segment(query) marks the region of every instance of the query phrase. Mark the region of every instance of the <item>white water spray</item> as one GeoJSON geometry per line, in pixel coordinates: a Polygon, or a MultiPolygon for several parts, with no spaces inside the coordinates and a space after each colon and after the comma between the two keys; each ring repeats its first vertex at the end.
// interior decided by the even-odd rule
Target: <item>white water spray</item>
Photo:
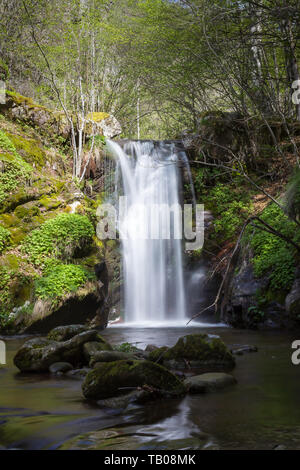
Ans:
{"type": "MultiPolygon", "coordinates": [[[[127,233],[127,237],[122,240],[122,247],[124,270],[125,312],[125,321],[137,323],[158,323],[181,322],[185,320],[185,298],[182,259],[182,241],[171,236],[169,240],[161,237],[155,239],[136,237],[137,232],[145,227],[151,226],[151,211],[146,209],[157,205],[170,207],[180,204],[179,190],[180,186],[180,177],[177,162],[179,157],[176,153],[174,144],[159,142],[127,142],[122,149],[116,142],[109,141],[108,146],[119,162],[121,171],[124,194],[127,198],[127,210],[123,218],[119,219],[119,233],[127,233]],[[130,211],[136,205],[144,206],[145,211],[130,211]]],[[[159,234],[165,233],[169,226],[169,219],[161,217],[157,219],[159,234]]],[[[182,222],[178,218],[182,216],[175,211],[173,215],[173,228],[182,222]]]]}

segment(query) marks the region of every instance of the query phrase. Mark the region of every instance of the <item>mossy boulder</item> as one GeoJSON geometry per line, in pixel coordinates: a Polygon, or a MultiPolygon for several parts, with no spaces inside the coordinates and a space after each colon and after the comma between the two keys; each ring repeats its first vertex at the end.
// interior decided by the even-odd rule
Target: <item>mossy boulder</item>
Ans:
{"type": "Polygon", "coordinates": [[[99,335],[100,340],[98,341],[90,342],[85,344],[84,347],[84,353],[87,361],[89,362],[99,353],[112,351],[112,346],[107,342],[99,335]]]}
{"type": "Polygon", "coordinates": [[[89,329],[88,327],[84,325],[77,324],[75,325],[59,326],[53,329],[48,333],[47,338],[50,340],[57,341],[59,342],[68,340],[75,336],[88,330],[89,329]]]}
{"type": "Polygon", "coordinates": [[[97,400],[117,396],[123,393],[125,388],[132,387],[142,387],[146,385],[153,388],[166,391],[172,396],[180,396],[185,394],[185,387],[176,376],[163,367],[149,361],[136,361],[127,360],[106,363],[100,365],[88,373],[82,386],[83,393],[86,399],[97,400]]]}
{"type": "Polygon", "coordinates": [[[165,366],[172,369],[176,369],[197,368],[213,370],[231,370],[235,365],[235,359],[222,340],[217,337],[211,337],[206,334],[192,334],[181,337],[173,347],[169,348],[160,348],[150,353],[149,360],[162,363],[165,366]]]}
{"type": "Polygon", "coordinates": [[[113,362],[121,360],[135,360],[140,359],[133,354],[134,353],[129,353],[110,350],[103,350],[105,349],[97,351],[91,356],[90,366],[93,367],[97,367],[97,364],[100,364],[104,362],[113,362]]]}
{"type": "Polygon", "coordinates": [[[97,340],[98,334],[97,330],[91,330],[79,334],[68,340],[59,342],[47,339],[35,338],[28,341],[19,349],[14,358],[14,364],[21,372],[47,372],[52,364],[59,362],[68,362],[74,367],[83,365],[86,363],[83,352],[83,346],[86,342],[97,340]]]}

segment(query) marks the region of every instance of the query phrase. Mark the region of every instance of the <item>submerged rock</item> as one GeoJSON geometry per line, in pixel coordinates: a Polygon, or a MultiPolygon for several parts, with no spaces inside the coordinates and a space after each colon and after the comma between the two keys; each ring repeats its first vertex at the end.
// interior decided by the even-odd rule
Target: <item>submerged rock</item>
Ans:
{"type": "Polygon", "coordinates": [[[171,396],[180,396],[185,394],[185,388],[178,378],[165,368],[149,361],[139,361],[124,360],[100,364],[87,375],[82,387],[85,398],[95,400],[103,399],[117,396],[133,388],[142,387],[146,385],[153,388],[167,392],[171,396]]]}
{"type": "Polygon", "coordinates": [[[35,338],[28,341],[20,348],[14,358],[14,363],[21,371],[28,372],[46,372],[53,363],[60,362],[69,362],[74,366],[81,365],[86,362],[83,352],[83,345],[87,342],[92,341],[103,340],[95,329],[78,334],[67,341],[59,342],[47,339],[35,338]]]}
{"type": "Polygon", "coordinates": [[[223,341],[217,337],[211,337],[205,334],[192,334],[180,338],[174,346],[170,348],[163,347],[155,350],[149,354],[149,360],[160,363],[169,368],[174,369],[200,368],[214,370],[231,370],[235,365],[235,360],[223,341]]]}
{"type": "Polygon", "coordinates": [[[73,367],[70,363],[64,362],[55,362],[57,363],[53,363],[49,368],[49,372],[56,375],[63,374],[66,372],[67,372],[74,368],[73,367]]]}
{"type": "Polygon", "coordinates": [[[247,345],[242,345],[244,346],[240,346],[231,350],[231,353],[235,355],[242,355],[245,353],[257,352],[258,350],[259,349],[255,346],[247,345]]]}
{"type": "Polygon", "coordinates": [[[203,393],[222,389],[226,387],[237,383],[236,379],[231,375],[223,373],[207,373],[187,378],[184,383],[189,393],[195,394],[198,393],[203,393]]]}
{"type": "Polygon", "coordinates": [[[66,375],[68,377],[77,380],[83,380],[90,371],[92,369],[86,368],[83,368],[79,369],[74,369],[67,372],[66,375]]]}

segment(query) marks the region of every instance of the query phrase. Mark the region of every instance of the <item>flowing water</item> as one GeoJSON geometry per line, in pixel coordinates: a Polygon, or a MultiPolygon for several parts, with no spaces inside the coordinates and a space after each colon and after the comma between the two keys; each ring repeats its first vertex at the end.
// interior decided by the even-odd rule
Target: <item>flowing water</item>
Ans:
{"type": "Polygon", "coordinates": [[[159,322],[174,322],[183,321],[186,316],[186,305],[183,272],[182,249],[182,241],[178,231],[182,222],[180,200],[181,177],[179,168],[180,156],[174,144],[161,142],[143,141],[128,142],[122,147],[116,143],[111,141],[107,144],[117,160],[121,170],[123,191],[126,198],[127,210],[119,216],[119,232],[122,236],[122,245],[124,272],[125,308],[125,321],[131,323],[153,324],[159,322]],[[172,208],[172,214],[168,211],[172,208]]]}
{"type": "Polygon", "coordinates": [[[258,352],[237,357],[237,364],[232,373],[238,381],[237,385],[216,393],[187,396],[182,399],[157,400],[140,407],[133,407],[125,411],[110,409],[105,410],[83,400],[80,383],[71,379],[44,374],[20,374],[12,364],[13,355],[26,338],[5,339],[8,351],[8,365],[0,368],[0,446],[27,449],[56,449],[65,442],[79,435],[86,435],[80,439],[80,447],[88,449],[95,436],[100,439],[104,432],[119,432],[124,440],[110,444],[109,450],[116,448],[174,449],[179,448],[270,449],[279,444],[291,449],[300,449],[300,393],[299,368],[291,363],[291,344],[295,337],[292,333],[277,332],[241,331],[228,328],[152,328],[143,329],[113,327],[102,332],[105,338],[114,344],[129,341],[143,348],[147,343],[172,346],[183,334],[205,332],[220,335],[227,345],[246,344],[257,344],[258,352]]]}

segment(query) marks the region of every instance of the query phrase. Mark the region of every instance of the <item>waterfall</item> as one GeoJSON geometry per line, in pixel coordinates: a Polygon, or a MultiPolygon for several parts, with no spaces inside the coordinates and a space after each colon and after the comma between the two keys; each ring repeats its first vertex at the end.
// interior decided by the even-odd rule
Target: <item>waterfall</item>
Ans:
{"type": "MultiPolygon", "coordinates": [[[[172,217],[159,216],[150,210],[154,207],[167,208],[180,207],[181,172],[178,164],[180,157],[173,143],[145,141],[133,141],[125,143],[122,147],[115,142],[109,141],[108,146],[118,163],[123,191],[123,195],[127,197],[127,211],[119,217],[118,226],[120,234],[128,234],[121,240],[123,261],[125,322],[144,324],[179,322],[185,320],[185,297],[182,256],[182,240],[175,236],[176,228],[182,225],[181,214],[176,210],[171,213],[172,217]],[[158,235],[155,240],[147,236],[141,237],[137,235],[145,230],[144,234],[150,234],[149,227],[153,227],[153,222],[158,235]],[[171,227],[171,235],[168,239],[163,236],[171,227]],[[145,210],[136,210],[138,206],[145,210]]],[[[118,194],[122,193],[119,187],[118,194]]]]}

